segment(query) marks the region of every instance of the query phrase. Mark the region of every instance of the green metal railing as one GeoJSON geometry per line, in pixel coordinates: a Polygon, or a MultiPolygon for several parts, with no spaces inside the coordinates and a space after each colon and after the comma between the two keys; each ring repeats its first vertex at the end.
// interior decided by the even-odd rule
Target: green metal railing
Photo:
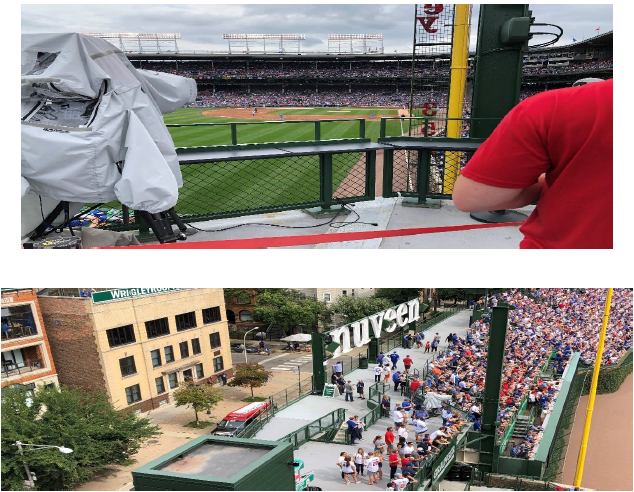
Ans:
{"type": "Polygon", "coordinates": [[[272,414],[271,416],[290,405],[311,394],[313,389],[313,376],[312,376],[306,378],[291,386],[268,397],[271,404],[272,414]]]}
{"type": "MultiPolygon", "coordinates": [[[[256,121],[238,122],[216,123],[200,123],[178,124],[165,124],[169,128],[194,127],[211,127],[230,128],[230,141],[224,145],[239,145],[238,132],[238,128],[259,126],[264,125],[301,125],[312,126],[314,129],[314,141],[321,141],[321,134],[322,124],[329,123],[358,122],[358,137],[353,138],[364,139],[366,134],[366,120],[363,118],[352,118],[350,119],[338,119],[306,120],[256,121]]],[[[244,143],[252,143],[250,142],[241,142],[244,143]]]]}
{"type": "Polygon", "coordinates": [[[278,440],[291,442],[295,451],[304,444],[310,441],[330,441],[339,430],[345,420],[345,409],[341,408],[333,411],[294,431],[278,440]]]}
{"type": "Polygon", "coordinates": [[[461,118],[446,118],[418,116],[413,116],[409,117],[382,117],[380,127],[380,138],[387,138],[387,122],[395,120],[408,123],[408,137],[428,137],[437,136],[439,137],[446,136],[446,129],[448,121],[460,121],[461,136],[467,136],[472,122],[487,120],[501,121],[501,118],[461,118]]]}

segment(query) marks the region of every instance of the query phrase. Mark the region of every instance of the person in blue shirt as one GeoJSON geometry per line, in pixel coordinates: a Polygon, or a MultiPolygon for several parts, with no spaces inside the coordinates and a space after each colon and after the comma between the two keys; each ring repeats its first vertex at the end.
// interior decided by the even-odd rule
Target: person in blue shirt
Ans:
{"type": "Polygon", "coordinates": [[[480,419],[476,419],[473,425],[473,429],[476,431],[480,430],[481,428],[481,421],[480,419]]]}
{"type": "Polygon", "coordinates": [[[390,359],[392,363],[392,368],[393,370],[396,369],[398,360],[399,360],[400,356],[395,351],[391,354],[390,355],[390,359]]]}
{"type": "Polygon", "coordinates": [[[347,422],[348,428],[348,432],[350,436],[350,443],[351,445],[356,444],[355,439],[357,436],[357,434],[355,430],[357,427],[357,422],[353,420],[353,417],[349,417],[349,418],[347,422]]]}
{"type": "Polygon", "coordinates": [[[518,455],[519,450],[516,446],[515,443],[511,443],[512,446],[510,452],[510,456],[513,457],[517,457],[518,455]]]}
{"type": "Polygon", "coordinates": [[[403,409],[405,412],[409,412],[412,408],[412,406],[410,398],[405,398],[405,400],[401,405],[403,409]]]}
{"type": "Polygon", "coordinates": [[[380,352],[377,357],[377,364],[381,365],[383,360],[384,356],[383,352],[380,352]]]}
{"type": "Polygon", "coordinates": [[[400,375],[401,375],[400,371],[396,371],[392,376],[392,380],[394,385],[394,391],[396,392],[400,383],[400,375]]]}
{"type": "Polygon", "coordinates": [[[417,418],[421,419],[425,419],[429,418],[429,414],[427,412],[424,407],[419,408],[421,409],[416,410],[415,415],[417,418]]]}

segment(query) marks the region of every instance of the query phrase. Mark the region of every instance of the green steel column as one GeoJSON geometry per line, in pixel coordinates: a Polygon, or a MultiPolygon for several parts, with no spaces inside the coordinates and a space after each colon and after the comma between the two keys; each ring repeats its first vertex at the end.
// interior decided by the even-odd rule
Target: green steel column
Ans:
{"type": "Polygon", "coordinates": [[[319,392],[323,391],[326,380],[326,373],[324,369],[325,354],[324,335],[323,333],[319,333],[313,332],[311,335],[311,344],[313,367],[313,378],[314,390],[319,392]]]}
{"type": "Polygon", "coordinates": [[[502,28],[506,22],[513,18],[530,17],[530,12],[527,4],[481,4],[480,9],[478,32],[478,39],[475,62],[474,86],[472,102],[472,115],[471,138],[487,138],[498,124],[498,120],[480,121],[476,118],[502,118],[518,103],[521,83],[523,56],[523,51],[527,49],[527,42],[502,43],[502,28]]]}
{"type": "Polygon", "coordinates": [[[482,435],[491,436],[481,441],[480,469],[487,472],[498,473],[499,446],[495,444],[501,382],[509,307],[505,305],[499,305],[493,309],[490,324],[489,341],[482,418],[482,435]]]}

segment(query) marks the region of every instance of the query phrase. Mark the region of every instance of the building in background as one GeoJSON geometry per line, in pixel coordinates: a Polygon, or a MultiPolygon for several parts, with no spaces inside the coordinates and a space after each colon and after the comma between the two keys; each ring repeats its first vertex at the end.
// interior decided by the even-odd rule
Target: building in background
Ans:
{"type": "Polygon", "coordinates": [[[31,390],[40,385],[50,386],[58,384],[58,379],[48,340],[47,333],[38,302],[36,289],[30,288],[2,288],[1,321],[1,337],[2,367],[1,384],[3,388],[9,385],[22,385],[31,390]]]}
{"type": "Polygon", "coordinates": [[[249,329],[258,326],[258,322],[254,321],[253,314],[253,310],[257,303],[256,299],[258,292],[254,289],[245,288],[239,295],[235,295],[230,298],[226,298],[226,310],[227,320],[230,325],[235,324],[237,328],[249,329]]]}
{"type": "Polygon", "coordinates": [[[296,289],[308,297],[312,297],[319,301],[324,301],[328,303],[335,302],[340,296],[365,297],[369,297],[375,294],[376,288],[314,288],[312,289],[296,289]]]}
{"type": "Polygon", "coordinates": [[[38,295],[44,321],[52,327],[48,334],[53,355],[57,362],[60,383],[91,389],[105,389],[115,407],[147,411],[170,402],[169,394],[184,380],[202,382],[210,377],[214,380],[224,372],[230,378],[233,371],[225,310],[223,289],[145,289],[137,288],[102,290],[104,289],[43,289],[38,295]]]}

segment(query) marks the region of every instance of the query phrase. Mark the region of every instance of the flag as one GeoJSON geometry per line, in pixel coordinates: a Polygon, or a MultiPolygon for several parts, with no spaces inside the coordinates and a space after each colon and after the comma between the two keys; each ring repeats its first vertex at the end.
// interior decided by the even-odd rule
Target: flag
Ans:
{"type": "Polygon", "coordinates": [[[600,31],[600,27],[596,29],[596,31],[600,31]]]}
{"type": "Polygon", "coordinates": [[[573,42],[576,42],[577,41],[573,36],[573,42]]]}

